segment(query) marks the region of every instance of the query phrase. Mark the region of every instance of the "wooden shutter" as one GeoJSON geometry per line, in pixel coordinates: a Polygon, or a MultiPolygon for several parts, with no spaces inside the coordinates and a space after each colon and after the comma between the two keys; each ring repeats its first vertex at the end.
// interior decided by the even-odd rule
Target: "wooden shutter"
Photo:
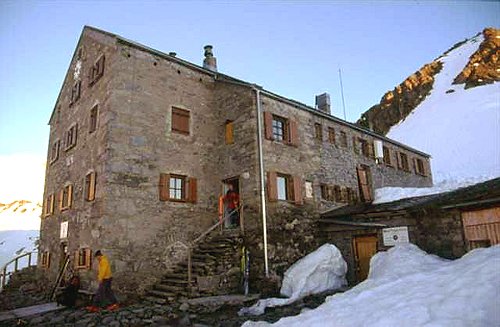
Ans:
{"type": "Polygon", "coordinates": [[[49,214],[53,214],[54,212],[54,201],[55,203],[54,198],[55,198],[54,194],[51,194],[49,197],[50,201],[49,214]]]}
{"type": "Polygon", "coordinates": [[[293,195],[294,203],[297,205],[301,205],[303,204],[302,187],[302,180],[299,176],[295,176],[294,175],[292,185],[293,183],[293,195]]]}
{"type": "Polygon", "coordinates": [[[85,268],[87,269],[91,269],[91,249],[88,248],[84,250],[85,254],[85,268]]]}
{"type": "Polygon", "coordinates": [[[75,269],[79,268],[79,250],[76,250],[74,254],[74,267],[75,269]]]}
{"type": "Polygon", "coordinates": [[[64,190],[63,188],[59,193],[59,210],[62,210],[63,208],[64,191],[64,190]]]}
{"type": "Polygon", "coordinates": [[[47,259],[46,263],[47,261],[46,267],[49,268],[50,268],[51,254],[50,252],[47,252],[47,259]]]}
{"type": "Polygon", "coordinates": [[[289,120],[289,144],[293,146],[298,146],[299,144],[298,129],[297,122],[294,120],[289,120]]]}
{"type": "Polygon", "coordinates": [[[364,201],[367,202],[372,200],[371,191],[369,182],[367,174],[368,174],[366,170],[360,167],[357,167],[357,172],[359,184],[362,196],[364,201]]]}
{"type": "Polygon", "coordinates": [[[374,149],[374,145],[371,141],[369,144],[367,140],[368,152],[368,154],[370,158],[374,158],[375,156],[374,149]]]}
{"type": "Polygon", "coordinates": [[[266,111],[265,113],[264,111],[264,124],[265,134],[265,138],[269,140],[273,140],[274,139],[273,135],[272,124],[273,122],[273,118],[271,113],[266,111]]]}
{"type": "Polygon", "coordinates": [[[95,194],[96,178],[96,174],[95,172],[91,172],[89,178],[90,179],[89,184],[88,197],[88,201],[93,201],[95,198],[95,194]]]}
{"type": "Polygon", "coordinates": [[[187,201],[192,203],[196,203],[197,201],[197,180],[198,179],[190,177],[192,178],[188,178],[188,196],[187,201]]]}
{"type": "Polygon", "coordinates": [[[278,197],[277,186],[277,173],[275,172],[267,172],[267,184],[268,198],[270,202],[272,202],[277,201],[278,197]]]}
{"type": "Polygon", "coordinates": [[[72,202],[73,188],[72,184],[71,184],[69,185],[68,186],[68,191],[67,206],[69,209],[72,205],[72,202]]]}
{"type": "Polygon", "coordinates": [[[169,199],[169,188],[170,176],[171,175],[162,173],[160,174],[159,183],[159,200],[162,201],[168,201],[169,199]]]}
{"type": "Polygon", "coordinates": [[[418,174],[419,173],[417,165],[417,159],[415,158],[414,157],[412,161],[413,163],[413,169],[415,174],[418,174]]]}
{"type": "Polygon", "coordinates": [[[190,134],[190,128],[189,124],[190,118],[190,113],[189,111],[177,108],[172,108],[172,130],[175,131],[188,135],[190,134]]]}
{"type": "Polygon", "coordinates": [[[233,122],[231,121],[227,121],[225,125],[225,138],[226,144],[232,144],[234,143],[233,126],[233,122]]]}
{"type": "Polygon", "coordinates": [[[97,66],[98,71],[97,72],[97,76],[99,76],[99,77],[103,75],[104,71],[105,56],[103,54],[99,59],[97,64],[98,68],[97,66]]]}

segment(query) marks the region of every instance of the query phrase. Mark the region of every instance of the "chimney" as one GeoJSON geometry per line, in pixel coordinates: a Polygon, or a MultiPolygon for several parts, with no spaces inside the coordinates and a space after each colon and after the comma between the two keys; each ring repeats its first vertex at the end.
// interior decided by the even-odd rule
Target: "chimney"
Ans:
{"type": "Polygon", "coordinates": [[[208,45],[204,46],[204,54],[205,58],[203,62],[203,68],[216,72],[217,72],[217,66],[216,59],[213,55],[212,49],[213,49],[212,45],[208,45]]]}
{"type": "Polygon", "coordinates": [[[320,95],[317,95],[316,98],[316,109],[325,113],[331,115],[330,96],[328,93],[324,93],[320,95]]]}

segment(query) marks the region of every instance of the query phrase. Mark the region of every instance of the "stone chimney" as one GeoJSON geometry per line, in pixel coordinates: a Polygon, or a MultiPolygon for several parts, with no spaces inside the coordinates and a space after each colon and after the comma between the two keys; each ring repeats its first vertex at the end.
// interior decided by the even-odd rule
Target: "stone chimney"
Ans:
{"type": "Polygon", "coordinates": [[[331,113],[331,109],[330,96],[328,93],[324,93],[320,95],[317,95],[316,98],[316,109],[330,115],[331,113]]]}
{"type": "Polygon", "coordinates": [[[205,58],[203,62],[203,68],[216,72],[217,72],[217,64],[216,59],[213,55],[212,49],[213,49],[212,45],[208,45],[204,46],[204,54],[205,58]]]}

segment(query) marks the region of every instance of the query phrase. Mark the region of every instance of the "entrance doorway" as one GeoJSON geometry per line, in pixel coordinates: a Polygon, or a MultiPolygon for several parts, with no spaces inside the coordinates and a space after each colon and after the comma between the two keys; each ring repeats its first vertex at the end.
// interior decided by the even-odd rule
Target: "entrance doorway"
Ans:
{"type": "Polygon", "coordinates": [[[66,242],[62,242],[60,245],[59,269],[62,269],[63,265],[64,266],[66,258],[68,254],[68,246],[66,242]]]}
{"type": "Polygon", "coordinates": [[[359,186],[359,192],[361,196],[361,200],[364,202],[369,202],[373,201],[372,187],[372,183],[370,169],[368,166],[361,165],[357,167],[358,184],[359,186]]]}
{"type": "MultiPolygon", "coordinates": [[[[240,192],[240,180],[239,176],[226,179],[222,181],[222,191],[223,197],[227,195],[231,184],[232,190],[238,195],[239,201],[237,201],[241,203],[240,192]]],[[[238,214],[238,222],[239,220],[239,213],[235,213],[232,207],[235,205],[230,204],[226,201],[225,201],[219,205],[223,205],[222,206],[221,210],[224,217],[231,213],[238,214]]],[[[224,222],[224,227],[229,228],[232,222],[231,219],[226,219],[224,222]]]]}
{"type": "Polygon", "coordinates": [[[353,244],[355,260],[355,264],[356,276],[358,283],[366,279],[369,273],[370,261],[371,257],[377,252],[377,242],[378,240],[376,235],[369,235],[367,236],[358,236],[354,237],[353,244]]]}

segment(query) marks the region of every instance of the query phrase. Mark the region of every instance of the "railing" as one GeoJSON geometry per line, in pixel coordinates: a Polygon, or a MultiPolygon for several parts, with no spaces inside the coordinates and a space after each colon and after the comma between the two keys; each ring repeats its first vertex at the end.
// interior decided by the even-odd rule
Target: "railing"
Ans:
{"type": "Polygon", "coordinates": [[[14,273],[18,271],[19,265],[19,259],[20,259],[27,256],[28,258],[28,266],[26,267],[31,267],[32,257],[32,255],[37,253],[35,250],[34,252],[30,252],[22,254],[14,258],[8,262],[2,267],[0,275],[0,292],[3,291],[7,281],[7,278],[14,273]],[[13,263],[14,263],[14,271],[7,272],[7,270],[8,266],[13,263]]]}

